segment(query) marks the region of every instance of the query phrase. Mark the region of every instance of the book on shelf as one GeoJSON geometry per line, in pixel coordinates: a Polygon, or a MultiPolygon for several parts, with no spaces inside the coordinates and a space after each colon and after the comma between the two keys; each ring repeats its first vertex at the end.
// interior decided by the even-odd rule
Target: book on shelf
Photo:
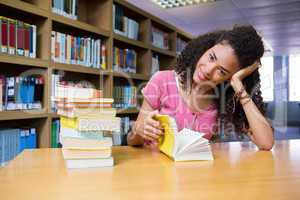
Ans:
{"type": "Polygon", "coordinates": [[[197,132],[190,129],[184,128],[179,132],[177,126],[175,119],[167,115],[161,115],[159,114],[154,117],[155,120],[159,121],[164,130],[164,135],[160,138],[159,143],[159,147],[160,151],[167,155],[175,161],[181,161],[204,160],[213,160],[213,155],[208,140],[203,137],[204,133],[197,132]]]}
{"type": "Polygon", "coordinates": [[[44,88],[44,80],[43,76],[30,76],[26,77],[18,76],[5,77],[4,75],[0,75],[0,94],[2,94],[0,101],[0,107],[1,111],[6,110],[31,110],[33,109],[38,110],[42,109],[42,104],[44,88]]]}
{"type": "Polygon", "coordinates": [[[36,129],[34,128],[1,128],[0,131],[0,166],[3,166],[13,159],[20,153],[25,149],[30,149],[37,148],[37,136],[36,129]]]}
{"type": "Polygon", "coordinates": [[[182,50],[186,47],[187,44],[188,43],[180,38],[177,38],[176,41],[176,53],[179,54],[180,54],[182,50]]]}
{"type": "Polygon", "coordinates": [[[2,16],[0,16],[0,52],[2,53],[6,53],[12,55],[16,55],[34,58],[36,58],[37,35],[37,29],[36,25],[32,25],[27,23],[25,23],[22,21],[13,19],[2,16]]]}
{"type": "Polygon", "coordinates": [[[113,70],[116,71],[123,72],[128,73],[126,72],[132,73],[136,73],[137,63],[137,53],[135,50],[131,49],[123,49],[116,47],[114,47],[113,50],[113,70]]]}
{"type": "Polygon", "coordinates": [[[169,48],[169,34],[161,30],[156,28],[157,27],[152,26],[151,29],[151,43],[155,46],[159,48],[165,49],[168,50],[169,48]]]}
{"type": "Polygon", "coordinates": [[[89,37],[79,37],[58,32],[52,30],[51,35],[51,58],[52,62],[79,65],[100,69],[106,69],[106,47],[103,40],[89,37]]]}
{"type": "Polygon", "coordinates": [[[77,0],[52,0],[52,12],[65,17],[72,19],[77,20],[78,16],[77,15],[77,0]]]}
{"type": "Polygon", "coordinates": [[[126,85],[124,86],[118,85],[116,84],[113,89],[114,103],[113,107],[118,108],[132,108],[137,107],[137,87],[135,86],[126,85]]]}
{"type": "Polygon", "coordinates": [[[127,143],[127,135],[132,126],[134,122],[134,120],[130,120],[130,118],[128,117],[121,117],[121,124],[120,133],[114,133],[112,134],[113,144],[116,145],[122,145],[127,143]]]}
{"type": "Polygon", "coordinates": [[[61,144],[60,141],[59,135],[61,127],[60,126],[60,119],[54,119],[53,121],[52,119],[51,128],[51,148],[56,148],[60,147],[61,144]]]}
{"type": "Polygon", "coordinates": [[[113,4],[113,22],[114,32],[123,36],[127,37],[131,39],[138,40],[139,28],[139,23],[136,21],[124,15],[124,12],[122,7],[116,4],[113,4]]]}
{"type": "Polygon", "coordinates": [[[158,54],[154,54],[152,57],[151,68],[151,75],[155,74],[158,70],[159,72],[159,56],[158,54]]]}

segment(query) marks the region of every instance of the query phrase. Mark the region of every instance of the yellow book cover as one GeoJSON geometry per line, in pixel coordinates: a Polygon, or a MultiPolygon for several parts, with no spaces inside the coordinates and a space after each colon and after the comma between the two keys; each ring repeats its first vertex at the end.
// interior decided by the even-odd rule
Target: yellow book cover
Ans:
{"type": "Polygon", "coordinates": [[[209,142],[207,139],[203,138],[204,134],[190,129],[184,128],[178,132],[177,125],[175,119],[167,115],[158,114],[154,116],[155,120],[159,121],[164,130],[164,134],[159,140],[159,147],[160,151],[167,155],[175,161],[180,161],[203,160],[213,160],[213,156],[212,152],[210,148],[209,142]]]}
{"type": "Polygon", "coordinates": [[[175,135],[174,131],[178,132],[177,131],[177,129],[176,122],[174,122],[174,120],[167,115],[157,115],[153,118],[158,121],[159,121],[164,130],[164,136],[159,139],[159,147],[160,151],[161,151],[167,155],[172,158],[173,156],[173,151],[175,139],[175,135]],[[175,127],[174,124],[175,123],[175,127]]]}

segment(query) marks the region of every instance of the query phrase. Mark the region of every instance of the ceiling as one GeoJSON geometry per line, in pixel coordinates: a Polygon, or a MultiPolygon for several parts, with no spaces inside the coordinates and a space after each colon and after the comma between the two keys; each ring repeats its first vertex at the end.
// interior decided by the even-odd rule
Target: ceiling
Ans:
{"type": "Polygon", "coordinates": [[[252,24],[261,34],[266,42],[266,44],[271,46],[273,55],[282,55],[296,53],[300,53],[300,0],[221,0],[216,2],[212,2],[204,4],[176,8],[166,9],[161,8],[149,0],[127,0],[136,6],[158,17],[195,36],[212,30],[223,28],[229,28],[236,24],[252,24]]]}

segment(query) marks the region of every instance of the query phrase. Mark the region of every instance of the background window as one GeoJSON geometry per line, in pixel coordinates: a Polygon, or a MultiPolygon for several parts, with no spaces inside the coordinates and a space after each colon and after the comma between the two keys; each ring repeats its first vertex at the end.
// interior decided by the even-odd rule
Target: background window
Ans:
{"type": "Polygon", "coordinates": [[[296,55],[290,55],[289,58],[289,101],[300,101],[300,91],[299,87],[300,83],[300,54],[296,55]]]}
{"type": "Polygon", "coordinates": [[[273,56],[265,56],[261,58],[262,67],[259,68],[260,77],[261,81],[261,88],[263,100],[266,102],[267,101],[273,101],[274,99],[274,81],[273,77],[274,71],[274,63],[273,56]]]}

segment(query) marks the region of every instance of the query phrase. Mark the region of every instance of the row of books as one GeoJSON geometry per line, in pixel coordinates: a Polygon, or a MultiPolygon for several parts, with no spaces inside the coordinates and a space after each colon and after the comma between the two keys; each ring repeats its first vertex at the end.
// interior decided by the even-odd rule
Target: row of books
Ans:
{"type": "Polygon", "coordinates": [[[186,46],[187,44],[188,43],[180,38],[177,38],[176,43],[176,53],[179,54],[186,46]]]}
{"type": "Polygon", "coordinates": [[[51,36],[51,60],[58,63],[74,64],[81,65],[88,67],[106,69],[106,48],[104,44],[103,40],[89,37],[78,37],[63,33],[52,31],[51,36]]]}
{"type": "Polygon", "coordinates": [[[136,21],[125,16],[124,13],[123,9],[121,6],[114,4],[113,7],[113,22],[114,32],[118,34],[120,34],[131,39],[138,40],[139,27],[139,23],[136,21]]]}
{"type": "Polygon", "coordinates": [[[52,12],[72,19],[77,20],[77,0],[52,0],[52,12]]]}
{"type": "Polygon", "coordinates": [[[37,148],[37,136],[36,129],[34,128],[6,128],[0,130],[0,166],[3,166],[13,159],[20,153],[25,149],[28,149],[37,148]]]}
{"type": "Polygon", "coordinates": [[[12,55],[16,55],[29,57],[34,58],[36,57],[37,35],[37,29],[36,25],[29,24],[22,21],[4,17],[0,15],[0,47],[1,53],[7,53],[12,55]]]}
{"type": "Polygon", "coordinates": [[[113,87],[113,95],[115,100],[114,105],[115,108],[133,108],[137,106],[137,87],[128,85],[126,86],[118,85],[113,87]]]}
{"type": "Polygon", "coordinates": [[[151,43],[155,46],[159,48],[165,49],[169,49],[169,34],[160,30],[160,29],[155,28],[157,27],[152,26],[151,29],[151,43]]]}
{"type": "Polygon", "coordinates": [[[151,74],[152,76],[155,72],[159,71],[159,64],[160,66],[159,61],[159,55],[158,54],[154,54],[152,57],[151,68],[151,74]]]}
{"type": "Polygon", "coordinates": [[[136,73],[137,61],[137,53],[135,50],[131,49],[121,49],[117,47],[114,47],[113,50],[113,70],[116,71],[125,72],[136,73]]]}
{"type": "Polygon", "coordinates": [[[0,75],[0,96],[3,98],[0,98],[0,110],[19,110],[38,109],[42,109],[42,104],[44,89],[44,78],[41,76],[29,76],[25,77],[19,76],[5,77],[4,75],[0,75]]]}

